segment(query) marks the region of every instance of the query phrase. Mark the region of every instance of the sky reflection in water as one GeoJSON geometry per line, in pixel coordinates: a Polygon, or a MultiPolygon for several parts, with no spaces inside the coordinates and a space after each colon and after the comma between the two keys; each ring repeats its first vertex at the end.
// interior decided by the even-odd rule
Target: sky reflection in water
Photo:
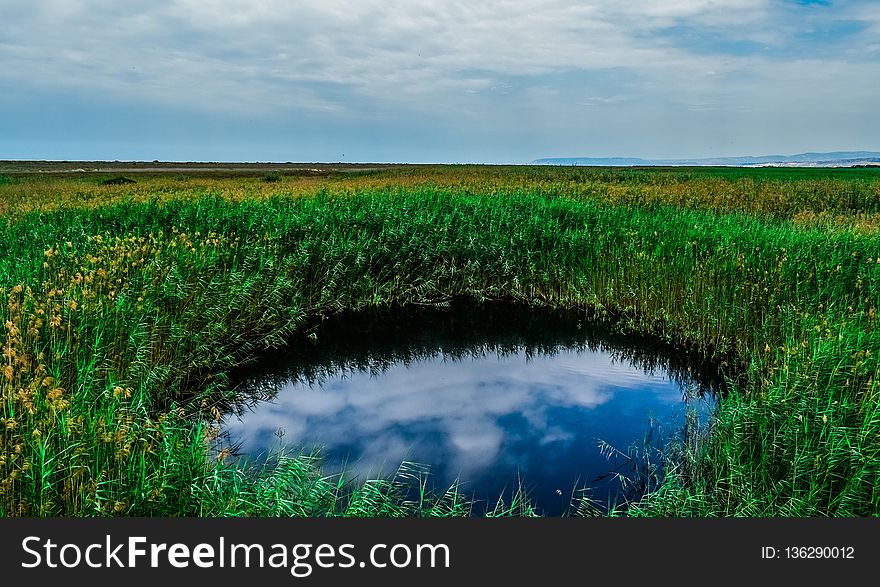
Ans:
{"type": "MultiPolygon", "coordinates": [[[[393,474],[403,460],[431,464],[433,485],[442,491],[458,477],[465,492],[490,504],[521,481],[543,513],[558,516],[567,508],[576,486],[591,485],[593,498],[605,503],[619,493],[619,482],[612,477],[597,480],[616,466],[600,453],[598,443],[600,439],[625,452],[630,445],[643,442],[651,417],[661,423],[661,432],[668,435],[684,424],[684,389],[661,370],[649,373],[607,348],[564,348],[543,352],[507,346],[503,351],[477,345],[467,353],[444,353],[442,348],[417,354],[414,359],[384,361],[381,369],[362,369],[339,361],[339,368],[310,383],[297,376],[276,384],[277,396],[227,419],[226,430],[244,455],[256,456],[281,445],[303,449],[322,448],[327,472],[336,472],[344,465],[349,474],[365,478],[393,474]]],[[[689,402],[705,420],[712,400],[691,398],[689,402]]]]}

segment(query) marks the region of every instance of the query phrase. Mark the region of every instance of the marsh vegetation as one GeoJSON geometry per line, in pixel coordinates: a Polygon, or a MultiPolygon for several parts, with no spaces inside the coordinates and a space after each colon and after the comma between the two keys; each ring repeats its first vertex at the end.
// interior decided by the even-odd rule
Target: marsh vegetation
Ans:
{"type": "MultiPolygon", "coordinates": [[[[880,295],[880,179],[877,170],[603,169],[416,166],[321,176],[284,176],[270,183],[259,178],[138,177],[133,184],[103,185],[104,177],[52,177],[6,172],[0,186],[0,212],[5,220],[0,239],[0,320],[3,352],[0,400],[0,512],[9,515],[467,515],[470,504],[456,489],[410,494],[404,469],[398,479],[342,485],[324,474],[313,455],[288,454],[265,467],[243,467],[213,450],[224,408],[237,399],[232,370],[301,334],[322,318],[364,309],[444,304],[456,299],[573,309],[621,335],[650,335],[674,347],[691,349],[736,377],[719,407],[711,435],[697,446],[671,446],[663,483],[627,509],[630,515],[852,516],[879,513],[880,433],[877,308],[880,295]]],[[[518,495],[489,514],[532,514],[528,502],[518,495]]]]}

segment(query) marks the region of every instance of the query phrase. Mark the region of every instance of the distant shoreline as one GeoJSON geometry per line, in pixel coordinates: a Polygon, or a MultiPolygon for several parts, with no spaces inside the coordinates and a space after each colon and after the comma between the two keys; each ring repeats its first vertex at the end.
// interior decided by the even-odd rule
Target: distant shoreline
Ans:
{"type": "Polygon", "coordinates": [[[0,160],[0,173],[9,174],[61,174],[70,173],[81,174],[104,173],[209,173],[223,172],[230,173],[255,173],[276,172],[303,175],[326,175],[330,173],[344,172],[367,171],[399,167],[404,164],[366,163],[264,163],[204,162],[179,162],[157,161],[150,162],[130,161],[61,161],[39,160],[0,160]]]}
{"type": "Polygon", "coordinates": [[[542,158],[534,160],[532,164],[541,165],[596,166],[626,166],[630,167],[683,166],[760,167],[857,167],[880,166],[880,152],[866,151],[836,151],[838,152],[804,153],[793,155],[773,155],[682,159],[646,159],[630,157],[574,157],[542,158]]]}

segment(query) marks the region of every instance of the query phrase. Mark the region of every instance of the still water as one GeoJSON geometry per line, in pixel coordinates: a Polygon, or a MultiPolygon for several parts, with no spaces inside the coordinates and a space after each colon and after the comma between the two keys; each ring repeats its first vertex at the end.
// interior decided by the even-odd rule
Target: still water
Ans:
{"type": "Polygon", "coordinates": [[[491,507],[501,497],[509,502],[513,490],[521,486],[543,515],[565,514],[587,486],[592,500],[606,505],[632,496],[621,485],[619,474],[633,479],[651,463],[660,463],[657,452],[668,439],[706,423],[713,405],[713,393],[721,387],[717,373],[694,356],[658,345],[656,341],[611,335],[593,328],[583,314],[504,306],[465,305],[442,309],[414,309],[343,316],[330,319],[280,353],[270,355],[241,375],[241,388],[257,400],[227,416],[224,428],[242,456],[257,457],[281,446],[309,451],[320,447],[327,473],[342,471],[362,479],[393,475],[402,461],[430,464],[430,484],[441,491],[458,479],[464,492],[478,501],[477,510],[491,507]]]}

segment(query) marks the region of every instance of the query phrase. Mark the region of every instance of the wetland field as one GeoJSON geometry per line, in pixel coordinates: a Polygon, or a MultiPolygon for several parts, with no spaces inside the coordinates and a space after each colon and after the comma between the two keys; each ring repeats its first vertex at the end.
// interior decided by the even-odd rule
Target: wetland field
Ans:
{"type": "Polygon", "coordinates": [[[589,168],[546,166],[96,163],[0,162],[0,516],[645,516],[846,517],[880,515],[880,168],[589,168]]]}

